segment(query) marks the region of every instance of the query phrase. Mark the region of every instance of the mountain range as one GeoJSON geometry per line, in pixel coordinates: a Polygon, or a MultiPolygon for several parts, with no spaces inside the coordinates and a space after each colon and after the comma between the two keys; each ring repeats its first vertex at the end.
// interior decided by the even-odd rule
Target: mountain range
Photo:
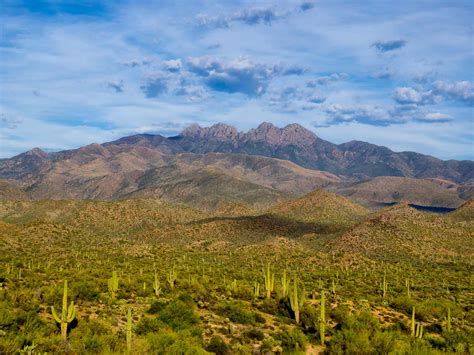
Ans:
{"type": "Polygon", "coordinates": [[[94,199],[105,200],[144,197],[152,197],[207,208],[225,207],[230,204],[242,204],[257,208],[275,205],[287,199],[300,196],[317,189],[324,188],[348,197],[359,203],[371,207],[403,201],[422,206],[456,208],[474,196],[474,161],[444,161],[433,157],[412,152],[394,152],[388,148],[359,141],[353,141],[337,145],[324,140],[299,124],[291,124],[281,129],[270,123],[263,123],[247,132],[239,132],[234,127],[220,123],[209,127],[192,125],[174,137],[146,134],[133,135],[103,144],[91,144],[78,149],[47,153],[37,148],[8,159],[0,159],[0,199],[94,199]]]}

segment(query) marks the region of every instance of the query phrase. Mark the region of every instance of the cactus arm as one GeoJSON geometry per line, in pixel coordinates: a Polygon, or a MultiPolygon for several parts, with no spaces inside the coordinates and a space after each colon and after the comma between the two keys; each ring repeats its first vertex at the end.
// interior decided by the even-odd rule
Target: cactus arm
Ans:
{"type": "Polygon", "coordinates": [[[67,323],[71,323],[75,318],[76,314],[76,310],[74,305],[74,301],[73,303],[72,301],[68,309],[68,313],[66,321],[67,323]]]}
{"type": "Polygon", "coordinates": [[[57,323],[61,323],[61,320],[58,315],[53,305],[51,308],[53,317],[54,319],[57,323]]]}

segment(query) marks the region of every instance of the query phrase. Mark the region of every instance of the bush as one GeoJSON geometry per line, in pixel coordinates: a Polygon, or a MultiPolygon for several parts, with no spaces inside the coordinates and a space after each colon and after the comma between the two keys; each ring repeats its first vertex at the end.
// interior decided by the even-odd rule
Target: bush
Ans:
{"type": "Polygon", "coordinates": [[[163,322],[170,326],[173,330],[180,330],[188,328],[200,322],[199,316],[194,313],[193,306],[182,301],[178,300],[167,305],[159,315],[159,319],[163,322]]]}
{"type": "Polygon", "coordinates": [[[260,341],[264,339],[264,333],[258,329],[252,328],[252,329],[245,331],[243,334],[244,337],[253,340],[258,340],[260,341]]]}
{"type": "Polygon", "coordinates": [[[343,330],[336,332],[332,337],[327,345],[327,352],[330,354],[366,354],[373,353],[374,349],[371,345],[368,336],[368,332],[356,332],[351,329],[343,329],[343,330]]]}
{"type": "Polygon", "coordinates": [[[152,332],[156,332],[161,329],[164,325],[159,319],[155,318],[146,317],[142,317],[138,323],[135,328],[135,333],[142,335],[147,334],[152,332]]]}
{"type": "Polygon", "coordinates": [[[160,354],[181,355],[194,354],[194,355],[209,354],[202,348],[200,339],[194,336],[190,333],[186,331],[181,331],[177,333],[170,330],[164,330],[157,333],[152,333],[148,334],[147,339],[149,351],[151,353],[160,354]]]}
{"type": "Polygon", "coordinates": [[[283,349],[289,352],[299,351],[303,352],[306,349],[307,339],[303,332],[298,329],[291,329],[293,330],[286,329],[286,330],[276,333],[274,336],[275,339],[281,342],[283,349]]]}
{"type": "Polygon", "coordinates": [[[398,334],[394,332],[390,332],[384,331],[386,332],[379,332],[375,333],[375,334],[371,340],[374,349],[377,354],[388,354],[395,350],[396,342],[397,344],[398,334]]]}
{"type": "Polygon", "coordinates": [[[229,347],[220,336],[214,335],[211,339],[207,347],[206,348],[207,351],[214,353],[218,355],[228,354],[230,351],[229,352],[229,347]]]}
{"type": "Polygon", "coordinates": [[[92,281],[81,281],[72,283],[71,288],[72,293],[71,294],[71,299],[76,300],[74,299],[79,299],[83,300],[92,301],[99,299],[100,294],[100,290],[96,283],[92,281]]]}
{"type": "Polygon", "coordinates": [[[160,301],[156,301],[151,304],[149,309],[148,309],[147,313],[152,314],[156,314],[163,310],[166,307],[167,303],[168,302],[160,301]]]}
{"type": "Polygon", "coordinates": [[[301,325],[307,333],[308,332],[314,332],[318,329],[319,319],[320,313],[319,315],[319,310],[314,307],[314,306],[305,305],[302,309],[300,315],[301,325]]]}
{"type": "Polygon", "coordinates": [[[243,304],[239,302],[227,302],[217,309],[219,314],[228,318],[233,322],[244,324],[249,324],[264,323],[265,319],[257,313],[248,311],[244,308],[243,304]]]}

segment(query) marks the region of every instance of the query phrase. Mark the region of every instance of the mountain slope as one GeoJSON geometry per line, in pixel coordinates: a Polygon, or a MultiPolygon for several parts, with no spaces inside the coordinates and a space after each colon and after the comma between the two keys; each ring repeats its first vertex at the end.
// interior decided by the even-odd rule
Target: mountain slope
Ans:
{"type": "Polygon", "coordinates": [[[23,190],[17,183],[7,180],[0,179],[0,200],[28,200],[29,198],[27,194],[23,190]]]}
{"type": "Polygon", "coordinates": [[[463,183],[474,179],[474,161],[443,161],[433,157],[412,152],[404,152],[396,153],[387,148],[359,141],[354,141],[338,145],[326,141],[318,137],[312,132],[297,124],[292,124],[280,129],[269,123],[263,123],[257,127],[247,132],[239,132],[233,127],[223,124],[218,124],[205,128],[195,125],[186,129],[178,136],[165,139],[150,135],[139,135],[116,141],[108,144],[140,144],[154,147],[160,149],[201,153],[217,152],[259,155],[288,160],[307,168],[326,171],[340,175],[348,175],[357,178],[363,178],[379,176],[402,176],[416,178],[441,178],[463,183]]]}
{"type": "Polygon", "coordinates": [[[355,184],[345,188],[338,189],[337,192],[342,194],[360,203],[384,204],[398,202],[407,201],[411,204],[422,206],[440,207],[457,208],[466,201],[460,198],[456,189],[442,186],[440,184],[430,180],[399,177],[386,177],[377,177],[368,181],[355,184]]]}
{"type": "Polygon", "coordinates": [[[209,208],[223,202],[248,204],[257,207],[265,207],[281,201],[285,198],[306,193],[320,187],[339,182],[340,178],[332,174],[303,168],[291,162],[265,157],[234,154],[213,153],[205,154],[183,153],[167,154],[148,145],[138,144],[101,145],[93,144],[79,149],[51,154],[40,154],[36,151],[26,153],[18,157],[20,169],[11,160],[2,166],[4,174],[13,172],[21,177],[19,184],[33,199],[100,199],[104,200],[131,197],[157,197],[169,201],[186,203],[200,207],[209,208]],[[34,158],[34,173],[27,175],[28,165],[23,166],[22,161],[29,161],[34,158]]]}
{"type": "Polygon", "coordinates": [[[473,240],[474,236],[473,230],[461,223],[454,223],[449,216],[438,216],[426,214],[416,210],[405,204],[400,204],[375,213],[360,223],[348,229],[345,233],[331,241],[327,245],[328,250],[342,252],[362,254],[369,257],[375,258],[396,260],[417,258],[430,260],[437,259],[447,259],[454,255],[474,256],[473,240]]]}
{"type": "Polygon", "coordinates": [[[269,209],[266,213],[290,221],[304,223],[311,223],[317,225],[319,233],[337,233],[358,222],[369,213],[366,209],[342,196],[320,189],[299,198],[289,201],[285,201],[278,205],[269,209]]]}
{"type": "Polygon", "coordinates": [[[53,153],[47,153],[37,148],[9,159],[0,160],[0,179],[8,179],[33,199],[117,199],[135,196],[158,197],[172,201],[189,203],[200,207],[217,205],[221,199],[224,203],[241,203],[259,207],[276,203],[287,197],[299,196],[324,186],[353,197],[356,201],[396,202],[402,199],[414,204],[444,207],[458,206],[471,195],[474,178],[474,161],[445,161],[411,152],[396,153],[386,148],[362,142],[352,142],[336,145],[321,139],[297,123],[280,128],[268,123],[263,123],[247,132],[239,132],[233,127],[221,124],[206,128],[194,125],[186,129],[178,136],[169,138],[146,134],[127,137],[104,144],[93,144],[77,149],[53,153]],[[431,179],[433,183],[391,178],[382,178],[352,186],[359,181],[366,181],[378,176],[393,176],[431,179]]]}

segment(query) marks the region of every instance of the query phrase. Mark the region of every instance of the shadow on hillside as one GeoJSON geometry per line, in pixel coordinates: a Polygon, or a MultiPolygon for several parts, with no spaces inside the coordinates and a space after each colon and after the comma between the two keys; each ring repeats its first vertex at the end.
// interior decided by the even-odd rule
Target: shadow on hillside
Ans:
{"type": "Polygon", "coordinates": [[[319,222],[309,222],[299,221],[282,216],[267,214],[256,216],[238,216],[234,217],[222,216],[211,217],[187,223],[184,225],[203,225],[213,223],[228,223],[236,225],[236,229],[242,232],[262,235],[279,236],[298,238],[304,235],[313,233],[318,234],[332,234],[341,232],[349,227],[338,224],[323,221],[319,222]]]}

